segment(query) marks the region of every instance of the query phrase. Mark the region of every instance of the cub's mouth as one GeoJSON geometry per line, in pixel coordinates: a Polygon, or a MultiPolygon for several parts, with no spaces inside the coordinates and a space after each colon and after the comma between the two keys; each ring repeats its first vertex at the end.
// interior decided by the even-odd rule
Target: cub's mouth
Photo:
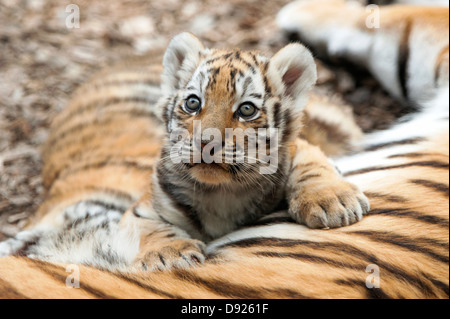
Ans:
{"type": "Polygon", "coordinates": [[[205,184],[214,185],[218,185],[225,184],[231,182],[231,174],[229,170],[229,165],[219,162],[215,161],[214,154],[215,156],[216,147],[221,153],[223,150],[222,145],[215,145],[214,143],[206,144],[200,142],[199,145],[200,145],[199,149],[202,153],[201,162],[193,164],[192,165],[189,171],[192,177],[198,181],[205,184]]]}
{"type": "Polygon", "coordinates": [[[216,163],[206,164],[208,163],[201,163],[195,164],[190,168],[190,173],[193,178],[202,183],[206,184],[215,185],[226,184],[230,182],[232,178],[231,174],[228,169],[228,165],[224,164],[216,163]]]}

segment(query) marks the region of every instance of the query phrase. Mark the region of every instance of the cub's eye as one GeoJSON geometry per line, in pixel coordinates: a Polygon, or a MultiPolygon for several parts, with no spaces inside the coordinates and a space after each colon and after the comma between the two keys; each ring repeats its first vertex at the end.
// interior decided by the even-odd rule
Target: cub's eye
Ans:
{"type": "Polygon", "coordinates": [[[192,94],[185,102],[185,108],[187,112],[194,113],[200,110],[201,106],[201,102],[199,98],[197,96],[193,95],[192,94]]]}
{"type": "Polygon", "coordinates": [[[257,112],[257,108],[251,103],[243,103],[238,110],[239,116],[240,116],[244,119],[247,119],[253,117],[257,112]]]}

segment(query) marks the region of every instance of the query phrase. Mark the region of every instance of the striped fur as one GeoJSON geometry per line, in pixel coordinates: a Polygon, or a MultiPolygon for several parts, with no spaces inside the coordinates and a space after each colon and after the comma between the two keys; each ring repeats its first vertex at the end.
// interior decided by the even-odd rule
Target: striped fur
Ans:
{"type": "MultiPolygon", "coordinates": [[[[447,25],[440,19],[428,20],[424,31],[429,37],[409,37],[411,45],[431,54],[429,64],[418,63],[412,51],[406,63],[409,71],[403,87],[414,88],[417,82],[416,76],[436,72],[432,78],[440,79],[423,87],[426,94],[433,97],[424,100],[416,98],[418,91],[408,95],[408,99],[420,106],[418,113],[385,131],[372,134],[363,143],[363,151],[337,159],[336,164],[350,180],[360,186],[371,200],[372,210],[362,221],[349,227],[327,230],[313,230],[297,224],[284,212],[275,213],[262,219],[252,226],[232,233],[209,244],[206,249],[207,259],[204,264],[187,270],[177,269],[167,272],[114,273],[80,265],[80,289],[66,289],[65,284],[68,273],[65,266],[52,264],[33,259],[14,257],[0,259],[0,295],[7,297],[27,297],[150,298],[401,298],[449,298],[448,279],[448,214],[449,146],[448,113],[449,107],[448,68],[435,66],[448,64],[448,57],[429,53],[445,51],[444,37],[448,49],[448,36],[439,36],[439,40],[427,46],[420,43],[434,35],[448,32],[448,10],[442,10],[440,14],[447,17],[447,25]],[[369,288],[366,282],[374,269],[379,269],[380,288],[369,288]],[[28,280],[20,280],[25,273],[28,280]]],[[[308,39],[311,46],[323,47],[335,40],[320,38],[320,30],[330,27],[339,34],[341,25],[343,35],[350,30],[355,30],[355,36],[365,37],[366,28],[360,24],[345,25],[337,18],[350,16],[349,9],[341,1],[328,0],[329,4],[335,5],[331,14],[327,11],[330,6],[310,8],[304,6],[305,1],[297,2],[280,14],[279,20],[286,29],[304,34],[317,33],[317,40],[313,35],[308,39]],[[313,30],[302,23],[301,14],[308,14],[313,30]]],[[[403,21],[395,16],[395,12],[402,12],[400,7],[395,9],[385,8],[387,20],[392,22],[392,27],[387,25],[376,31],[378,36],[366,38],[365,44],[377,51],[370,41],[383,41],[383,35],[390,38],[385,41],[386,46],[393,45],[398,49],[382,51],[394,52],[391,61],[402,61],[396,55],[405,44],[399,40],[405,38],[395,26],[403,21]]],[[[361,61],[368,52],[363,50],[363,56],[356,56],[352,46],[344,36],[342,42],[333,44],[340,57],[361,61]]],[[[402,80],[398,75],[401,68],[396,64],[382,82],[399,94],[402,80]]],[[[410,13],[412,27],[427,14],[423,9],[410,13]]],[[[367,58],[363,64],[374,72],[379,61],[367,58]]],[[[117,187],[119,192],[121,185],[110,183],[109,192],[101,193],[105,197],[113,194],[110,187],[117,187]]],[[[363,16],[365,11],[356,11],[363,16]]],[[[376,51],[370,56],[376,57],[376,51]]]]}
{"type": "MultiPolygon", "coordinates": [[[[22,255],[48,261],[83,264],[108,269],[141,269],[154,271],[175,268],[185,268],[204,262],[205,243],[248,225],[271,213],[287,201],[290,213],[295,220],[314,228],[332,228],[349,225],[359,221],[368,210],[369,204],[358,188],[346,182],[329,162],[320,149],[299,138],[303,112],[316,79],[316,67],[310,52],[299,44],[288,45],[270,59],[258,53],[235,50],[208,50],[191,34],[185,33],[173,38],[164,56],[161,89],[156,84],[160,69],[145,59],[139,63],[148,65],[137,72],[134,65],[126,65],[121,70],[99,75],[77,93],[73,101],[54,121],[50,137],[44,149],[44,179],[48,192],[47,199],[36,216],[36,221],[25,231],[1,245],[0,254],[22,255]],[[175,163],[172,150],[180,140],[172,140],[171,135],[181,129],[186,129],[190,137],[195,135],[195,120],[202,126],[200,134],[214,128],[223,139],[218,146],[224,150],[219,163],[208,164],[204,158],[198,163],[188,158],[187,162],[175,163]],[[267,163],[259,157],[253,164],[248,145],[262,137],[267,151],[279,153],[267,163]],[[250,128],[259,134],[242,141],[236,136],[227,137],[227,129],[245,131],[250,128]],[[201,98],[203,106],[194,113],[186,109],[186,102],[193,96],[201,98]],[[234,159],[241,149],[245,157],[242,163],[225,163],[227,155],[234,159]],[[246,117],[239,111],[244,102],[254,110],[252,118],[246,117]],[[259,129],[278,129],[278,136],[263,136],[259,129]],[[269,174],[260,173],[268,165],[274,171],[269,174]]],[[[196,147],[204,151],[212,142],[207,135],[201,135],[199,146],[193,140],[183,147],[190,155],[196,147]]]]}
{"type": "Polygon", "coordinates": [[[154,111],[155,104],[160,98],[160,76],[162,69],[159,62],[162,55],[160,54],[127,62],[100,73],[79,89],[65,110],[54,119],[48,140],[43,149],[43,176],[46,193],[45,200],[30,222],[28,229],[9,241],[9,247],[3,248],[2,253],[13,253],[63,261],[71,261],[79,263],[89,263],[100,268],[108,268],[113,264],[119,268],[124,265],[128,265],[137,253],[139,239],[131,232],[120,230],[119,223],[125,211],[142,196],[145,188],[149,183],[164,132],[154,111]]]}

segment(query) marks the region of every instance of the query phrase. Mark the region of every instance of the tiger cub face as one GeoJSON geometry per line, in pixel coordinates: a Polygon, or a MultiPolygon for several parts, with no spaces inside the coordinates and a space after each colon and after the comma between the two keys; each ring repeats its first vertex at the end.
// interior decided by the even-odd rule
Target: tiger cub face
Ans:
{"type": "Polygon", "coordinates": [[[315,63],[309,51],[299,44],[288,45],[270,59],[258,53],[232,50],[205,49],[199,40],[188,32],[175,37],[171,42],[164,56],[164,72],[162,77],[163,105],[160,110],[169,134],[176,137],[168,139],[163,149],[163,160],[169,158],[192,179],[200,183],[210,185],[222,185],[239,182],[244,183],[252,180],[251,175],[263,173],[262,167],[269,168],[265,174],[278,173],[286,165],[289,141],[298,136],[302,112],[307,103],[308,93],[315,83],[317,77],[315,63]],[[276,150],[276,158],[268,155],[276,150]],[[175,145],[181,145],[178,150],[175,145]]]}

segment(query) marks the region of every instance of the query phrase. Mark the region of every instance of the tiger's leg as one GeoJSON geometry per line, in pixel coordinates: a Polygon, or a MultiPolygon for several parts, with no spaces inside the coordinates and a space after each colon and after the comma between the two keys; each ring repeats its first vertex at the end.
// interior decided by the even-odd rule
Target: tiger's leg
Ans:
{"type": "Polygon", "coordinates": [[[19,233],[15,237],[0,243],[0,257],[15,255],[55,262],[66,263],[80,263],[106,269],[116,269],[125,268],[129,259],[128,254],[134,243],[126,244],[123,239],[129,239],[129,234],[120,233],[118,225],[126,208],[112,203],[104,203],[100,201],[84,200],[65,207],[57,208],[51,211],[25,230],[19,233]]]}
{"type": "Polygon", "coordinates": [[[303,123],[300,137],[313,145],[318,146],[329,157],[335,157],[340,156],[360,150],[360,143],[363,137],[362,129],[357,124],[351,107],[332,97],[332,98],[315,94],[311,94],[308,104],[304,111],[303,118],[303,123]]]}
{"type": "Polygon", "coordinates": [[[392,165],[396,164],[395,154],[412,152],[415,143],[436,135],[448,128],[449,104],[449,12],[447,8],[410,6],[406,5],[397,5],[366,8],[360,5],[342,0],[300,0],[290,4],[280,11],[278,18],[278,24],[287,31],[298,33],[300,37],[320,53],[330,57],[344,59],[361,65],[369,70],[389,92],[402,101],[414,104],[418,111],[395,123],[389,130],[370,133],[364,137],[361,147],[365,152],[339,163],[339,168],[345,173],[373,167],[389,158],[392,165]]]}
{"type": "Polygon", "coordinates": [[[293,147],[292,152],[293,159],[292,168],[288,182],[287,189],[287,197],[289,205],[289,213],[297,222],[305,224],[311,228],[334,228],[351,225],[362,219],[362,216],[370,210],[370,205],[366,196],[354,185],[346,181],[337,171],[318,147],[313,146],[304,140],[298,139],[293,147]]]}
{"type": "MultiPolygon", "coordinates": [[[[0,243],[0,258],[15,255],[27,255],[28,251],[31,247],[36,245],[43,236],[50,233],[63,228],[63,218],[58,218],[57,214],[54,213],[46,215],[41,218],[32,218],[26,228],[18,233],[13,237],[6,240],[0,243]]],[[[42,206],[35,215],[42,214],[43,208],[42,206]]],[[[64,216],[64,212],[63,212],[61,217],[64,216]]]]}
{"type": "Polygon", "coordinates": [[[131,269],[139,271],[162,271],[168,269],[174,269],[187,268],[205,262],[205,256],[204,254],[206,246],[202,241],[194,239],[185,231],[178,227],[161,215],[157,213],[153,207],[151,200],[151,194],[149,191],[144,197],[129,210],[125,214],[120,224],[121,228],[138,234],[139,238],[139,251],[133,262],[131,269]]]}
{"type": "Polygon", "coordinates": [[[342,58],[358,64],[368,69],[392,95],[401,100],[419,104],[435,93],[436,88],[448,88],[449,80],[449,11],[445,8],[402,5],[364,7],[356,3],[343,0],[300,0],[290,4],[280,11],[277,20],[281,28],[287,31],[296,33],[319,53],[334,58],[342,58]]]}
{"type": "Polygon", "coordinates": [[[8,239],[0,243],[0,258],[14,255],[18,255],[25,248],[36,241],[40,237],[41,233],[39,230],[33,230],[29,231],[23,231],[19,233],[13,238],[8,239]]]}

